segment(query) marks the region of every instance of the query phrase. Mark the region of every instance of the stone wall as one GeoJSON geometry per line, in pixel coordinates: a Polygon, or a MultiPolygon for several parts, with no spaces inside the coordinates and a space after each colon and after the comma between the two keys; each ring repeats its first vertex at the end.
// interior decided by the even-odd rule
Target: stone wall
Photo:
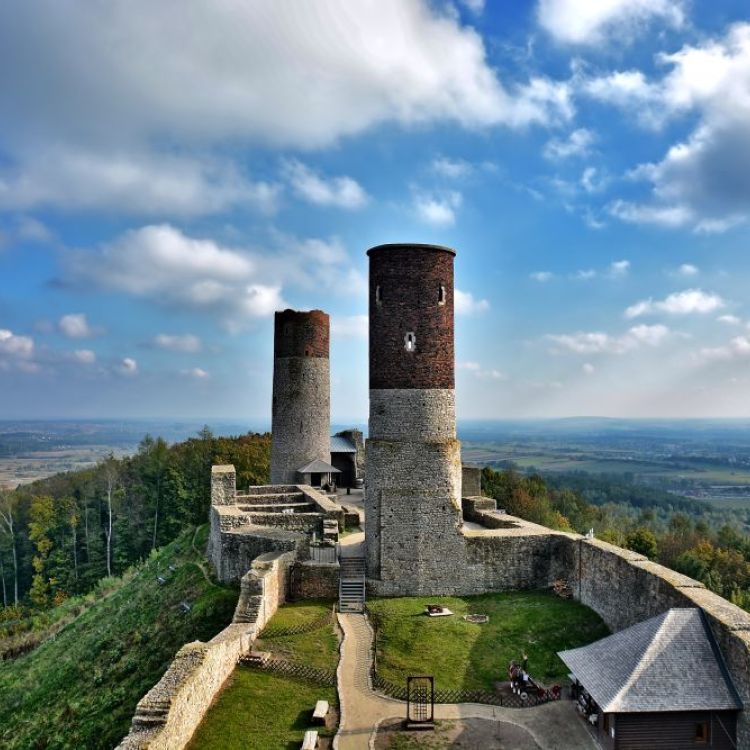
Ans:
{"type": "Polygon", "coordinates": [[[453,584],[457,572],[464,566],[464,543],[461,535],[460,482],[460,447],[457,439],[434,442],[390,441],[371,439],[367,441],[367,480],[365,498],[366,550],[369,579],[381,579],[381,584],[373,584],[382,595],[416,595],[436,593],[453,584]]]}
{"type": "Polygon", "coordinates": [[[374,389],[369,392],[370,403],[369,422],[369,439],[400,440],[431,440],[455,439],[455,391],[447,389],[374,389]]]}
{"type": "MultiPolygon", "coordinates": [[[[198,641],[185,645],[180,649],[162,678],[139,702],[128,734],[118,746],[118,750],[180,750],[185,747],[200,723],[213,700],[235,668],[239,656],[249,650],[254,639],[286,597],[286,578],[292,556],[283,554],[266,555],[254,563],[242,588],[246,591],[254,591],[259,601],[252,620],[232,624],[206,644],[198,641]]],[[[247,601],[241,598],[237,608],[246,611],[247,601]]]]}
{"type": "Polygon", "coordinates": [[[481,482],[482,468],[468,465],[462,465],[462,493],[464,497],[480,497],[482,494],[481,482]]]}
{"type": "Polygon", "coordinates": [[[211,475],[211,505],[228,505],[235,502],[236,490],[236,474],[234,465],[213,465],[211,475]]]}
{"type": "Polygon", "coordinates": [[[283,357],[275,360],[273,378],[272,438],[271,461],[271,482],[275,484],[289,484],[297,481],[297,470],[316,459],[330,463],[330,370],[328,357],[283,357]]]}
{"type": "Polygon", "coordinates": [[[339,577],[340,567],[338,563],[318,563],[309,561],[295,563],[291,568],[289,586],[290,591],[289,598],[293,600],[304,599],[337,599],[339,594],[339,577]]]}

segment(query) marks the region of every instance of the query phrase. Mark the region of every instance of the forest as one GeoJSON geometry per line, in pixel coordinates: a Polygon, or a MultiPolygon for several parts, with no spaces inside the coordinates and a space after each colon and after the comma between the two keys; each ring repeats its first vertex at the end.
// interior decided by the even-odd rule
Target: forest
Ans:
{"type": "MultiPolygon", "coordinates": [[[[565,486],[567,475],[557,475],[552,486],[539,474],[526,475],[510,469],[498,471],[488,467],[482,471],[482,492],[498,501],[498,507],[527,520],[560,530],[585,533],[593,529],[597,538],[630,549],[666,566],[702,582],[710,589],[741,607],[750,610],[750,538],[729,515],[718,525],[712,507],[688,500],[691,514],[686,513],[681,502],[674,497],[675,510],[665,503],[644,504],[638,500],[638,488],[625,489],[618,487],[612,492],[604,493],[604,498],[618,498],[619,502],[608,501],[600,505],[589,502],[581,492],[565,486]]],[[[583,483],[579,476],[572,484],[579,489],[583,483]]]]}
{"type": "Polygon", "coordinates": [[[238,437],[215,437],[206,426],[193,438],[170,446],[163,438],[144,437],[134,455],[120,460],[110,456],[93,468],[58,474],[11,491],[0,492],[0,562],[1,600],[0,621],[19,618],[24,610],[43,610],[63,603],[66,599],[92,591],[103,578],[121,575],[132,565],[147,558],[151,552],[175,539],[185,529],[206,523],[210,499],[210,468],[213,463],[232,463],[236,466],[239,487],[269,482],[270,434],[248,434],[238,437]]]}

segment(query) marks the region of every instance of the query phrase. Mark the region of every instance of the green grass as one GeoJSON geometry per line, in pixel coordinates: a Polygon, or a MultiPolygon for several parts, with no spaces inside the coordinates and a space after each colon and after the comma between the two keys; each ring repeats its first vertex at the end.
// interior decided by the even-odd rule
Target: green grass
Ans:
{"type": "Polygon", "coordinates": [[[325,688],[255,670],[239,668],[234,672],[230,682],[213,705],[188,746],[189,750],[229,750],[251,748],[255,750],[299,750],[306,729],[316,728],[321,736],[331,736],[335,732],[311,725],[311,714],[317,700],[327,700],[332,705],[336,705],[336,692],[334,688],[325,688]]]}
{"type": "MultiPolygon", "coordinates": [[[[230,684],[225,688],[204,719],[189,746],[190,750],[232,749],[275,750],[282,748],[299,748],[306,729],[317,728],[321,736],[331,736],[334,732],[327,732],[311,725],[310,716],[317,699],[328,700],[332,706],[337,705],[336,689],[314,686],[303,681],[239,667],[233,674],[230,684]]],[[[311,631],[295,635],[258,639],[255,644],[255,649],[271,651],[277,656],[304,663],[317,668],[335,670],[338,663],[338,639],[333,625],[329,624],[311,631]]],[[[312,623],[331,612],[332,602],[310,600],[282,605],[268,624],[267,629],[292,628],[312,623]]]]}
{"type": "Polygon", "coordinates": [[[381,599],[369,601],[368,606],[381,622],[378,632],[378,670],[382,677],[401,685],[409,674],[432,674],[438,689],[492,689],[497,680],[506,680],[508,663],[513,659],[520,660],[524,652],[528,654],[531,676],[547,684],[564,681],[567,670],[555,652],[591,643],[608,634],[608,628],[593,611],[578,603],[543,592],[515,592],[461,598],[445,597],[381,599]],[[456,613],[453,617],[430,618],[423,613],[426,603],[440,603],[456,613]],[[483,625],[468,623],[461,616],[469,613],[489,614],[490,622],[483,625]]]}
{"type": "MultiPolygon", "coordinates": [[[[302,662],[317,668],[334,670],[338,662],[338,639],[332,623],[320,628],[297,635],[263,638],[256,640],[255,649],[263,651],[271,651],[276,655],[289,660],[302,662]]],[[[332,602],[304,601],[298,603],[282,605],[266,627],[275,629],[296,627],[310,623],[330,613],[332,608],[332,602]]]]}
{"type": "MultiPolygon", "coordinates": [[[[208,640],[230,622],[237,598],[237,590],[208,583],[197,564],[203,557],[192,548],[190,531],[151,557],[147,562],[121,579],[108,579],[106,594],[85,609],[56,635],[25,656],[3,663],[0,669],[0,746],[5,750],[81,748],[113,748],[127,732],[137,701],[159,680],[179,647],[195,639],[208,640]],[[179,604],[185,600],[193,606],[185,615],[179,604]],[[156,582],[157,574],[168,580],[162,587],[156,582]]],[[[196,545],[205,540],[205,532],[196,540],[196,545]]]]}

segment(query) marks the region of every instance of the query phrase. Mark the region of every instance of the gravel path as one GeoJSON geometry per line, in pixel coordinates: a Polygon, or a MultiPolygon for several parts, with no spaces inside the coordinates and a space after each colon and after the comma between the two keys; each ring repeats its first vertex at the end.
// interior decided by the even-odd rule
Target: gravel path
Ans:
{"type": "MultiPolygon", "coordinates": [[[[371,687],[369,673],[373,635],[372,630],[365,616],[360,614],[339,614],[338,619],[344,635],[337,674],[341,709],[339,730],[334,740],[334,750],[370,750],[374,745],[374,737],[378,725],[386,719],[405,717],[405,703],[375,693],[371,687]]],[[[598,746],[576,714],[572,702],[563,700],[528,709],[513,709],[476,704],[435,704],[435,718],[443,720],[477,718],[509,723],[525,729],[542,750],[597,750],[598,746]]]]}

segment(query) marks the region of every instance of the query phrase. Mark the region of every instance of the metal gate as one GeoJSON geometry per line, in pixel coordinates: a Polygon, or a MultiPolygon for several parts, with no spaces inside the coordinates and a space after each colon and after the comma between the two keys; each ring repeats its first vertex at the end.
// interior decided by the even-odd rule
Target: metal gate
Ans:
{"type": "Polygon", "coordinates": [[[408,728],[434,728],[434,676],[420,675],[407,677],[407,714],[406,723],[408,728]]]}

